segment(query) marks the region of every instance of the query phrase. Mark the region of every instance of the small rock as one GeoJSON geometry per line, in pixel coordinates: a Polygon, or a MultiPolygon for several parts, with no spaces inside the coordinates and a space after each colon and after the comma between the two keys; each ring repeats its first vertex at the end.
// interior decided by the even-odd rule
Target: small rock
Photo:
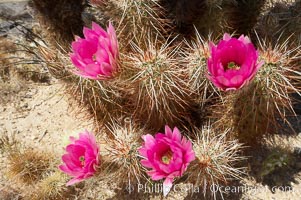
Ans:
{"type": "Polygon", "coordinates": [[[10,2],[0,3],[0,16],[10,20],[22,19],[31,18],[31,15],[28,13],[26,8],[28,3],[27,1],[19,2],[10,2]]]}
{"type": "Polygon", "coordinates": [[[10,22],[4,21],[5,22],[1,22],[0,25],[0,36],[3,36],[4,35],[10,30],[11,24],[10,22]]]}

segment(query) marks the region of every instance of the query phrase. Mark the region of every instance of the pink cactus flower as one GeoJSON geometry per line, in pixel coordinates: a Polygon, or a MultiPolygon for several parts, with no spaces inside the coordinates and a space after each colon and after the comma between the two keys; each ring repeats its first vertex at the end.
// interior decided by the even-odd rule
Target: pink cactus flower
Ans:
{"type": "Polygon", "coordinates": [[[86,78],[95,79],[106,79],[114,76],[114,74],[117,70],[117,61],[119,54],[117,37],[114,28],[110,22],[107,31],[103,30],[97,23],[92,22],[92,29],[84,27],[83,31],[85,39],[78,37],[77,36],[76,41],[72,42],[72,47],[73,53],[70,54],[71,61],[77,69],[75,72],[76,74],[86,78]]]}
{"type": "Polygon", "coordinates": [[[67,186],[77,183],[94,175],[96,168],[100,163],[98,155],[99,151],[99,147],[96,143],[95,136],[87,131],[79,134],[79,139],[75,139],[74,137],[70,137],[71,144],[66,147],[66,152],[68,152],[61,157],[65,165],[59,165],[59,169],[65,173],[73,177],[67,184],[67,186]]]}
{"type": "Polygon", "coordinates": [[[208,78],[212,81],[215,86],[224,90],[236,90],[241,88],[245,85],[248,84],[255,75],[258,70],[263,64],[263,62],[257,62],[258,58],[258,52],[247,36],[241,35],[238,39],[232,38],[229,34],[225,33],[222,40],[221,40],[216,47],[212,42],[209,43],[211,56],[208,60],[208,68],[209,74],[208,78]]]}
{"type": "Polygon", "coordinates": [[[190,162],[195,159],[195,154],[192,148],[192,143],[184,137],[182,138],[180,131],[175,127],[173,131],[166,125],[165,128],[165,134],[157,133],[154,138],[152,135],[148,134],[142,137],[144,141],[143,146],[139,148],[139,153],[144,159],[140,161],[142,165],[147,168],[151,168],[151,170],[147,172],[149,176],[151,176],[152,180],[159,180],[165,178],[163,185],[163,192],[166,197],[172,186],[173,178],[182,176],[186,170],[190,162]]]}

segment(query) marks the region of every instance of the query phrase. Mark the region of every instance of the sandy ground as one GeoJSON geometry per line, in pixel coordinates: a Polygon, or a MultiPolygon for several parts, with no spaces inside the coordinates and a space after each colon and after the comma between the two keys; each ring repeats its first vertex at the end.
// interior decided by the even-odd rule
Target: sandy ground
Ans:
{"type": "MultiPolygon", "coordinates": [[[[0,133],[5,134],[12,138],[13,137],[18,141],[19,141],[26,147],[49,151],[60,156],[63,152],[63,147],[68,140],[69,135],[77,135],[77,133],[86,129],[92,129],[92,122],[82,120],[80,115],[76,115],[75,112],[68,102],[67,97],[64,93],[63,85],[56,82],[49,85],[47,84],[26,83],[27,85],[26,89],[18,92],[10,101],[5,104],[0,104],[0,133]]],[[[6,183],[5,178],[7,162],[6,164],[3,156],[0,160],[1,177],[0,182],[2,186],[6,183]]],[[[1,192],[1,185],[0,187],[0,194],[1,192]]]]}
{"type": "Polygon", "coordinates": [[[74,111],[70,107],[68,103],[67,98],[64,92],[63,86],[58,83],[55,83],[51,85],[29,85],[29,89],[20,93],[20,102],[11,102],[5,106],[1,106],[1,112],[0,116],[1,122],[1,132],[6,132],[9,134],[15,134],[18,139],[22,139],[22,143],[29,145],[35,145],[39,146],[44,145],[51,147],[60,142],[62,137],[66,134],[76,133],[77,131],[91,128],[92,122],[80,120],[74,115],[74,111]]]}

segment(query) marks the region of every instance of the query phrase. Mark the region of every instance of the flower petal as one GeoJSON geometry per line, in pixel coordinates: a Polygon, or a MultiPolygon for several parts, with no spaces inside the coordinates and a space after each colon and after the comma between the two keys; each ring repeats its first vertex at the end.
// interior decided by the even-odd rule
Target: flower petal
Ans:
{"type": "Polygon", "coordinates": [[[165,128],[165,133],[167,137],[172,138],[173,134],[173,133],[170,127],[166,125],[165,128]]]}
{"type": "Polygon", "coordinates": [[[172,133],[173,135],[172,134],[172,139],[176,141],[181,142],[181,134],[177,127],[174,127],[174,129],[172,133]]]}
{"type": "Polygon", "coordinates": [[[164,182],[163,183],[163,196],[166,197],[170,191],[172,187],[172,185],[173,179],[169,178],[166,178],[164,182]]]}
{"type": "Polygon", "coordinates": [[[224,33],[223,40],[221,40],[216,47],[211,42],[209,43],[210,55],[209,59],[207,61],[209,75],[207,76],[209,80],[211,80],[215,86],[221,89],[226,91],[239,89],[248,83],[252,79],[259,68],[262,64],[260,61],[257,65],[258,53],[254,46],[250,40],[247,36],[242,35],[237,39],[231,37],[228,33],[224,33]],[[228,65],[233,61],[239,68],[229,68],[228,65]]]}
{"type": "Polygon", "coordinates": [[[143,166],[148,168],[152,168],[154,166],[147,160],[142,160],[140,161],[143,166]]]}
{"type": "Polygon", "coordinates": [[[72,62],[78,70],[74,72],[76,74],[85,78],[96,79],[106,79],[110,77],[114,76],[116,70],[118,66],[117,61],[119,52],[118,47],[118,43],[115,30],[110,22],[107,32],[94,22],[92,22],[92,30],[84,26],[83,31],[85,38],[81,38],[77,37],[75,41],[71,43],[73,53],[70,54],[70,58],[72,62]]]}
{"type": "Polygon", "coordinates": [[[75,177],[77,178],[74,178],[67,182],[66,186],[69,186],[75,184],[84,180],[85,179],[81,178],[75,177]]]}

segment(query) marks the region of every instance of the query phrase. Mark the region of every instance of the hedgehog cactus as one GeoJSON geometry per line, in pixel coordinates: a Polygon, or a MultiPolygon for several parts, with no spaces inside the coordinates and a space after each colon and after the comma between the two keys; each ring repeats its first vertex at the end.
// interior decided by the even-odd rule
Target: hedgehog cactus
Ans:
{"type": "Polygon", "coordinates": [[[44,33],[52,44],[58,48],[62,46],[66,49],[68,49],[70,43],[73,39],[73,34],[82,36],[81,31],[84,24],[81,15],[85,8],[84,4],[84,0],[76,0],[72,2],[66,0],[62,1],[58,0],[32,0],[32,7],[36,10],[35,17],[39,19],[40,24],[43,24],[44,33]]]}
{"type": "MultiPolygon", "coordinates": [[[[82,108],[89,110],[94,122],[95,133],[100,135],[102,139],[100,144],[88,133],[81,134],[78,140],[72,138],[73,143],[66,147],[67,154],[63,155],[64,165],[59,166],[61,170],[74,178],[67,185],[81,182],[78,186],[66,187],[67,178],[52,168],[52,154],[26,148],[24,152],[12,150],[16,146],[5,137],[0,138],[0,149],[8,152],[8,173],[10,178],[15,177],[27,185],[36,184],[37,192],[29,191],[37,199],[53,199],[68,198],[75,187],[83,193],[93,191],[103,182],[114,182],[120,187],[130,187],[140,183],[162,180],[165,196],[172,188],[174,182],[190,182],[202,188],[205,198],[220,195],[213,191],[207,195],[212,184],[230,184],[233,179],[241,179],[242,168],[235,165],[244,159],[243,145],[254,147],[267,141],[269,134],[276,134],[283,121],[288,123],[287,116],[293,114],[291,93],[300,94],[300,47],[292,43],[289,38],[281,45],[268,46],[258,35],[257,45],[245,35],[235,38],[226,33],[221,41],[215,44],[209,40],[220,36],[226,31],[252,34],[253,27],[260,27],[258,16],[262,11],[265,0],[248,1],[226,0],[193,0],[189,1],[177,0],[90,0],[91,6],[84,11],[85,6],[81,0],[72,3],[43,0],[33,2],[49,29],[43,28],[41,33],[57,36],[42,41],[35,38],[33,42],[39,47],[29,47],[25,49],[34,54],[48,69],[54,77],[64,81],[66,89],[82,108]],[[85,13],[90,11],[98,15],[85,22],[85,13]],[[48,47],[47,42],[57,39],[58,45],[48,47]],[[213,121],[211,126],[199,128],[202,123],[213,121]],[[166,124],[174,128],[165,127],[165,134],[160,133],[166,124]],[[81,36],[72,43],[74,34],[81,36]],[[180,130],[187,133],[185,137],[180,134],[180,130]],[[237,15],[246,17],[240,20],[237,15]],[[244,11],[253,10],[249,14],[244,11]],[[181,32],[180,38],[175,36],[181,32]],[[158,133],[153,135],[146,133],[158,133]]],[[[298,8],[298,1],[292,8],[298,8]]]]}
{"type": "MultiPolygon", "coordinates": [[[[224,13],[222,8],[223,0],[188,0],[190,1],[182,0],[159,0],[160,4],[164,7],[167,12],[166,17],[175,24],[175,27],[172,27],[174,32],[182,34],[187,37],[193,36],[194,28],[195,27],[203,37],[208,37],[208,34],[219,34],[221,30],[226,30],[227,24],[224,18],[224,13]]],[[[235,0],[231,0],[231,2],[235,0]]]]}
{"type": "Polygon", "coordinates": [[[213,94],[216,90],[212,83],[203,75],[208,73],[207,66],[207,60],[210,56],[209,47],[209,43],[201,37],[199,33],[196,30],[196,39],[190,43],[186,42],[187,47],[183,49],[181,53],[183,54],[184,61],[186,65],[188,77],[189,77],[189,84],[190,90],[196,94],[198,99],[201,104],[206,102],[207,98],[213,94]]]}
{"type": "Polygon", "coordinates": [[[74,73],[85,78],[88,78],[96,80],[100,79],[101,80],[111,78],[117,73],[118,69],[118,62],[119,54],[118,43],[115,30],[110,22],[107,31],[106,31],[97,24],[92,21],[92,29],[84,27],[83,31],[85,38],[76,38],[76,41],[72,42],[72,47],[73,53],[70,54],[70,59],[77,69],[74,73]]]}
{"type": "Polygon", "coordinates": [[[296,93],[300,95],[300,82],[301,78],[300,69],[300,53],[299,47],[288,49],[288,39],[284,43],[272,46],[268,45],[264,41],[260,41],[261,56],[265,63],[265,64],[259,72],[256,78],[262,87],[262,90],[268,95],[266,95],[272,102],[275,108],[274,110],[275,116],[280,118],[285,122],[287,122],[286,117],[294,113],[292,106],[291,94],[296,93]]]}
{"type": "Polygon", "coordinates": [[[188,111],[190,104],[190,91],[186,83],[185,70],[178,65],[176,54],[179,47],[175,47],[168,44],[159,45],[149,39],[147,49],[142,49],[133,43],[133,47],[136,52],[128,56],[126,65],[128,69],[129,78],[125,82],[126,86],[128,89],[130,103],[134,106],[133,113],[135,120],[141,122],[151,129],[159,129],[166,124],[174,125],[188,116],[188,111]]]}
{"type": "Polygon", "coordinates": [[[99,146],[97,145],[95,136],[91,132],[86,131],[79,134],[79,138],[75,139],[74,137],[70,137],[70,140],[72,143],[66,146],[66,153],[62,157],[64,164],[60,165],[59,168],[61,171],[73,177],[70,181],[67,182],[67,186],[75,184],[89,178],[93,176],[101,162],[99,158],[99,146]]]}
{"type": "Polygon", "coordinates": [[[159,4],[154,0],[125,0],[119,5],[122,11],[123,15],[119,23],[125,25],[121,26],[122,29],[121,34],[123,35],[123,39],[130,41],[135,40],[133,41],[139,43],[144,41],[143,37],[150,33],[151,36],[157,38],[159,35],[161,39],[167,36],[167,32],[168,30],[169,24],[168,20],[162,18],[162,14],[163,10],[159,4]]]}
{"type": "Polygon", "coordinates": [[[43,178],[43,175],[47,173],[51,168],[53,158],[52,154],[45,152],[38,151],[34,149],[25,149],[22,151],[18,149],[11,152],[8,158],[9,162],[8,167],[8,176],[12,178],[13,180],[16,176],[18,177],[17,181],[19,181],[23,184],[32,184],[37,182],[43,178]]]}
{"type": "Polygon", "coordinates": [[[208,78],[204,75],[208,73],[207,64],[207,60],[209,57],[209,42],[204,39],[196,30],[196,39],[192,41],[185,41],[185,47],[180,50],[180,54],[182,54],[182,61],[185,67],[186,73],[185,71],[188,81],[188,85],[191,95],[191,101],[192,107],[190,111],[192,117],[188,120],[190,124],[188,127],[192,125],[198,127],[206,121],[206,117],[211,114],[211,111],[208,109],[210,105],[218,99],[219,91],[208,78]]]}
{"type": "MultiPolygon", "coordinates": [[[[203,16],[198,18],[194,24],[197,29],[202,36],[207,38],[209,35],[218,36],[219,36],[221,32],[223,32],[227,31],[227,23],[225,20],[225,15],[222,8],[222,4],[224,0],[207,0],[206,2],[206,6],[203,12],[204,12],[203,16]]],[[[229,0],[232,1],[234,0],[229,0]]]]}
{"type": "Polygon", "coordinates": [[[223,112],[216,115],[221,117],[217,122],[217,127],[229,128],[233,128],[234,137],[238,138],[240,142],[244,143],[249,146],[255,146],[261,143],[264,136],[273,132],[268,128],[272,125],[277,125],[272,123],[274,122],[275,118],[272,113],[273,107],[272,102],[267,99],[261,91],[260,87],[254,83],[234,94],[231,94],[225,97],[223,104],[219,106],[219,112],[221,111],[223,112]],[[220,109],[224,107],[224,109],[220,109]]]}
{"type": "Polygon", "coordinates": [[[67,88],[73,98],[75,98],[82,109],[89,111],[90,115],[86,117],[92,118],[95,122],[95,129],[98,130],[105,124],[112,119],[116,119],[120,117],[124,113],[126,109],[120,109],[124,99],[121,98],[122,91],[119,90],[118,85],[119,85],[116,80],[102,81],[92,81],[87,79],[77,78],[77,83],[71,86],[71,88],[67,88]]]}
{"type": "Polygon", "coordinates": [[[224,2],[223,0],[223,9],[225,14],[224,14],[227,19],[228,25],[233,32],[238,35],[243,34],[247,34],[251,33],[252,30],[256,24],[259,19],[260,15],[263,10],[266,0],[237,0],[229,1],[225,0],[224,2]]]}
{"type": "Polygon", "coordinates": [[[193,25],[197,19],[200,19],[204,14],[205,9],[206,5],[206,1],[204,0],[191,0],[188,2],[184,0],[163,0],[159,1],[163,8],[165,8],[167,16],[176,26],[175,28],[181,33],[188,35],[192,30],[193,32],[193,25]]]}
{"type": "Polygon", "coordinates": [[[237,140],[228,140],[227,138],[230,133],[230,130],[227,130],[223,133],[219,134],[215,133],[210,127],[203,126],[202,129],[194,129],[193,133],[194,133],[195,140],[193,144],[193,148],[196,156],[196,160],[192,162],[187,172],[188,174],[188,180],[194,184],[199,186],[203,191],[203,195],[208,197],[212,196],[215,200],[218,195],[224,196],[221,194],[216,194],[220,191],[212,189],[212,186],[223,185],[228,185],[231,181],[235,180],[239,180],[244,173],[243,169],[236,166],[245,159],[241,154],[243,147],[237,140]],[[205,192],[210,192],[209,194],[205,192]]]}
{"type": "Polygon", "coordinates": [[[163,183],[163,193],[165,197],[168,194],[173,184],[174,179],[183,175],[191,161],[195,160],[195,154],[192,148],[191,142],[181,135],[180,131],[176,127],[172,130],[171,128],[166,125],[165,128],[165,134],[161,133],[157,133],[154,138],[151,134],[143,135],[144,145],[138,149],[140,154],[144,159],[140,161],[144,167],[152,169],[146,173],[148,173],[152,180],[159,180],[163,178],[165,179],[163,183]]]}
{"type": "Polygon", "coordinates": [[[125,48],[128,49],[131,41],[143,44],[143,37],[150,32],[153,38],[160,36],[161,40],[162,39],[167,36],[168,32],[170,26],[168,20],[163,18],[164,9],[154,0],[123,0],[119,1],[113,0],[109,0],[107,1],[103,1],[96,4],[97,9],[106,15],[109,19],[118,24],[117,28],[119,31],[119,36],[123,39],[123,43],[121,45],[121,49],[125,48]]]}
{"type": "Polygon", "coordinates": [[[260,17],[259,22],[256,26],[256,30],[260,35],[262,37],[267,39],[274,44],[281,42],[282,43],[289,39],[288,41],[289,45],[297,46],[301,44],[300,31],[301,33],[301,27],[300,23],[301,19],[300,8],[301,10],[301,1],[297,0],[295,1],[290,1],[294,3],[291,3],[283,1],[275,3],[271,3],[266,7],[270,8],[260,17]]]}
{"type": "Polygon", "coordinates": [[[232,38],[229,34],[225,33],[222,40],[216,46],[212,43],[210,43],[210,57],[208,60],[208,77],[214,85],[222,90],[226,91],[233,90],[237,90],[248,84],[253,78],[260,67],[262,66],[263,62],[258,62],[258,53],[250,40],[247,36],[241,35],[238,39],[232,38]]]}
{"type": "Polygon", "coordinates": [[[58,171],[57,171],[47,174],[47,176],[37,183],[33,191],[29,191],[28,196],[25,196],[25,199],[31,200],[35,200],[46,199],[52,200],[70,197],[72,193],[69,187],[69,190],[66,185],[67,177],[67,176],[58,171]]]}
{"type": "Polygon", "coordinates": [[[118,184],[122,186],[133,186],[138,183],[141,183],[146,180],[143,170],[139,161],[138,148],[140,145],[139,139],[144,133],[143,129],[137,128],[129,118],[125,118],[123,126],[113,121],[110,123],[108,135],[104,139],[106,145],[105,150],[103,154],[103,159],[104,161],[102,169],[102,174],[106,177],[118,184]]]}
{"type": "Polygon", "coordinates": [[[83,30],[85,38],[79,38],[74,42],[72,44],[73,53],[70,54],[70,59],[77,70],[69,69],[79,76],[77,88],[71,90],[80,97],[78,100],[85,105],[89,105],[86,108],[90,110],[97,122],[104,122],[112,118],[117,118],[122,112],[119,104],[122,100],[120,97],[121,90],[117,87],[119,87],[118,79],[120,82],[119,69],[119,49],[117,37],[114,28],[110,22],[107,31],[106,31],[97,24],[93,22],[92,25],[92,29],[84,27],[83,30]]]}
{"type": "Polygon", "coordinates": [[[286,44],[285,44],[272,48],[268,46],[260,40],[260,57],[264,62],[264,64],[258,72],[252,83],[238,91],[225,96],[223,104],[226,110],[226,115],[224,110],[220,114],[221,118],[217,122],[217,126],[230,128],[232,127],[240,140],[248,145],[253,146],[262,142],[262,138],[270,133],[274,133],[277,132],[280,125],[279,121],[290,123],[285,119],[289,115],[294,114],[290,94],[295,93],[300,93],[297,85],[300,80],[300,74],[297,69],[296,59],[298,59],[299,54],[296,50],[286,51],[286,44]]]}

